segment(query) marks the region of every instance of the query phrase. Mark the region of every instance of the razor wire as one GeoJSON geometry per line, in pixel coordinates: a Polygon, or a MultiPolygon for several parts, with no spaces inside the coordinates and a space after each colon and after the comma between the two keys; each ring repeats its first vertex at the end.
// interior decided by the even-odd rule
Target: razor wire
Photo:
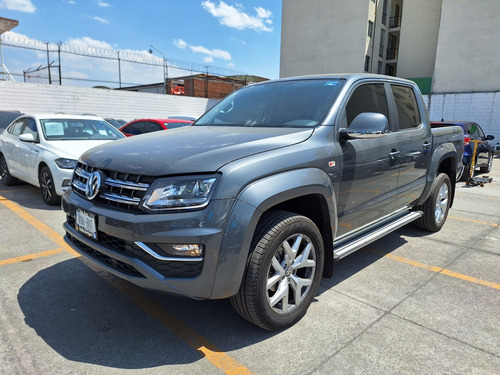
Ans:
{"type": "Polygon", "coordinates": [[[248,73],[221,67],[190,62],[169,58],[163,58],[153,55],[147,51],[119,50],[101,47],[95,47],[83,45],[78,41],[60,42],[44,42],[13,33],[6,33],[1,36],[1,43],[5,46],[54,53],[63,53],[81,56],[120,61],[153,66],[164,66],[181,70],[195,72],[199,72],[212,75],[228,77],[231,76],[243,76],[248,74],[248,73]]]}

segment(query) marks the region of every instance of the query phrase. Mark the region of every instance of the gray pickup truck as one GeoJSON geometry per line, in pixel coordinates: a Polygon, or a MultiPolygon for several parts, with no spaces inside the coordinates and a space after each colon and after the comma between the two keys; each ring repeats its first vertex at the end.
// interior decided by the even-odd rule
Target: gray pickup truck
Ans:
{"type": "Polygon", "coordinates": [[[414,82],[386,76],[357,74],[300,77],[269,81],[245,87],[229,95],[189,127],[147,134],[93,148],[82,155],[75,170],[71,189],[64,196],[61,204],[68,220],[64,224],[66,241],[77,251],[111,273],[142,287],[200,299],[230,298],[234,308],[244,318],[263,329],[276,330],[290,326],[303,317],[316,294],[322,277],[331,277],[335,261],[410,222],[427,231],[439,231],[445,222],[454,197],[456,178],[462,167],[463,133],[459,127],[431,129],[422,96],[414,82]]]}

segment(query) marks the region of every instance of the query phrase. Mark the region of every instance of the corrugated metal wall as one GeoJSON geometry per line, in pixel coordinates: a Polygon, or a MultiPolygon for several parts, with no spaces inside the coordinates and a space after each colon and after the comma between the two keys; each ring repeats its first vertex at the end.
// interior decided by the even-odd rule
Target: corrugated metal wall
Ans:
{"type": "Polygon", "coordinates": [[[139,118],[163,118],[176,115],[191,116],[197,118],[218,102],[217,100],[191,97],[123,91],[66,86],[0,81],[0,110],[18,110],[25,113],[45,113],[60,112],[77,114],[90,113],[105,117],[110,117],[127,121],[139,118]]]}

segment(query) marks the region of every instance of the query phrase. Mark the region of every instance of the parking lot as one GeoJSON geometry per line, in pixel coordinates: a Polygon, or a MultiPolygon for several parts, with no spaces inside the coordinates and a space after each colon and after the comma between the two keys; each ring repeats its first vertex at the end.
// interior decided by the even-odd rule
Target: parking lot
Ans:
{"type": "Polygon", "coordinates": [[[94,268],[70,249],[62,239],[64,216],[59,208],[44,205],[38,189],[25,184],[7,188],[0,183],[0,374],[11,374],[240,374],[500,374],[500,157],[496,155],[490,175],[494,180],[484,186],[467,186],[462,182],[457,185],[455,204],[444,227],[439,233],[429,234],[407,226],[336,263],[334,278],[322,280],[320,291],[304,319],[290,329],[274,333],[263,331],[241,319],[232,309],[228,301],[197,301],[142,290],[94,268]]]}

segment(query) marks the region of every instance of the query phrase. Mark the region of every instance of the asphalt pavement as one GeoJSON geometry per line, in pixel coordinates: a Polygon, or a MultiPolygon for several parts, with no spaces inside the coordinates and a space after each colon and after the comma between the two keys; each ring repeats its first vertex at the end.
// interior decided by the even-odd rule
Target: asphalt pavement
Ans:
{"type": "Polygon", "coordinates": [[[322,280],[320,291],[304,319],[289,329],[278,332],[266,332],[242,320],[232,309],[228,301],[197,301],[143,290],[94,268],[67,247],[62,238],[64,215],[59,207],[48,207],[43,202],[38,189],[25,184],[7,187],[0,184],[0,374],[11,374],[244,374],[500,374],[500,158],[496,155],[488,183],[481,187],[458,183],[455,203],[441,232],[431,234],[406,226],[336,263],[334,278],[322,280]]]}

